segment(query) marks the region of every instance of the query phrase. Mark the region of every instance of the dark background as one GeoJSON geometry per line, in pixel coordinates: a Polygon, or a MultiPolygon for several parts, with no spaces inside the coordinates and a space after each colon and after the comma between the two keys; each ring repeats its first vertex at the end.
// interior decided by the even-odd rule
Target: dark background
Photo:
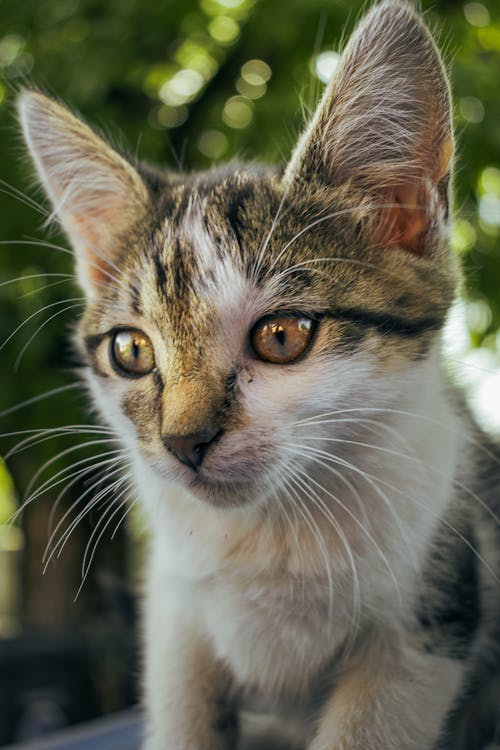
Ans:
{"type": "MultiPolygon", "coordinates": [[[[0,433],[0,455],[7,456],[20,440],[33,436],[2,464],[0,458],[0,743],[125,707],[135,699],[134,605],[127,589],[136,587],[142,541],[139,518],[130,516],[109,541],[121,514],[106,529],[88,577],[77,598],[85,546],[103,529],[110,497],[81,519],[60,557],[41,574],[51,511],[61,490],[68,486],[54,513],[54,525],[71,509],[59,530],[62,534],[91,496],[91,485],[99,480],[96,455],[110,449],[103,443],[81,448],[83,442],[100,438],[93,434],[26,433],[22,431],[93,423],[83,392],[72,387],[35,402],[29,399],[75,382],[68,332],[79,308],[66,309],[65,301],[81,295],[70,278],[49,274],[72,274],[71,256],[49,245],[67,245],[64,239],[44,226],[44,217],[31,200],[45,202],[33,181],[14,117],[15,90],[31,81],[69,103],[117,142],[146,160],[188,170],[236,157],[276,162],[287,158],[304,120],[324,87],[317,75],[318,55],[341,47],[341,35],[350,31],[363,5],[355,0],[162,0],[0,0],[0,433]],[[13,528],[1,527],[23,498],[36,471],[62,451],[68,451],[42,471],[34,486],[48,483],[13,528]]],[[[436,30],[452,78],[459,152],[455,179],[458,216],[452,240],[466,273],[462,351],[480,346],[489,363],[497,363],[500,317],[500,2],[466,3],[438,0],[422,3],[429,23],[436,30]]]]}

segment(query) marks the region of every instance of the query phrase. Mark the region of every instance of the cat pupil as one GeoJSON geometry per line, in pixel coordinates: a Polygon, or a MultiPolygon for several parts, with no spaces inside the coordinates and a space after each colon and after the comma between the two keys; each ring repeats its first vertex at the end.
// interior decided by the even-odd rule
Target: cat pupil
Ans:
{"type": "Polygon", "coordinates": [[[285,344],[286,340],[286,334],[283,328],[284,327],[279,326],[275,331],[275,335],[278,342],[282,348],[285,344]]]}

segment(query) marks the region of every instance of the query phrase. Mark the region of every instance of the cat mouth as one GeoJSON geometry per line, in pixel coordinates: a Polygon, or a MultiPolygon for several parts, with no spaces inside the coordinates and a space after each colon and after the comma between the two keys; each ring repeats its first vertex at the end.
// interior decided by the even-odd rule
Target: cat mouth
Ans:
{"type": "Polygon", "coordinates": [[[155,459],[153,463],[158,473],[165,479],[180,485],[191,493],[195,499],[200,500],[216,507],[238,507],[255,502],[267,493],[263,492],[262,483],[263,475],[268,473],[263,465],[258,466],[250,460],[241,458],[232,465],[229,459],[224,467],[220,461],[215,465],[202,466],[195,468],[177,462],[173,464],[155,459]]]}
{"type": "Polygon", "coordinates": [[[202,470],[195,473],[192,473],[187,482],[188,489],[198,498],[218,507],[237,507],[250,502],[254,494],[251,489],[250,483],[247,479],[239,478],[226,478],[222,479],[211,476],[205,471],[202,470]]]}

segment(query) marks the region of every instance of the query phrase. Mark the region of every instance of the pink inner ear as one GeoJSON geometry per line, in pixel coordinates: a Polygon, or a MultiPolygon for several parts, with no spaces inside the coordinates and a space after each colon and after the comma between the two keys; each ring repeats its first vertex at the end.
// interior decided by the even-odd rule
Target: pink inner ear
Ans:
{"type": "MultiPolygon", "coordinates": [[[[429,223],[429,213],[431,206],[431,192],[435,186],[439,189],[440,182],[449,173],[453,150],[453,143],[450,133],[441,140],[434,156],[434,164],[430,164],[432,151],[430,144],[421,144],[420,153],[427,155],[426,171],[430,178],[429,182],[402,182],[393,188],[389,188],[382,193],[382,202],[388,206],[381,211],[380,220],[375,235],[378,242],[386,246],[396,246],[416,254],[423,254],[425,247],[425,236],[429,223]]],[[[446,197],[441,195],[442,200],[446,201],[446,197]]]]}
{"type": "Polygon", "coordinates": [[[384,193],[384,202],[388,206],[382,209],[379,223],[375,232],[376,240],[386,246],[396,246],[418,254],[423,253],[424,238],[428,223],[428,217],[427,213],[428,201],[427,190],[422,186],[410,185],[401,185],[384,193]]]}
{"type": "Polygon", "coordinates": [[[95,284],[109,284],[110,278],[112,278],[110,271],[110,266],[101,259],[93,255],[91,251],[87,251],[87,255],[89,260],[89,263],[87,271],[89,279],[95,284]]]}
{"type": "Polygon", "coordinates": [[[113,213],[103,200],[103,208],[89,208],[82,212],[73,215],[71,219],[72,231],[73,236],[80,239],[80,257],[85,268],[85,272],[89,280],[96,284],[107,284],[113,276],[111,272],[112,262],[108,262],[107,258],[112,256],[114,248],[110,246],[112,243],[110,231],[112,227],[113,213]]]}

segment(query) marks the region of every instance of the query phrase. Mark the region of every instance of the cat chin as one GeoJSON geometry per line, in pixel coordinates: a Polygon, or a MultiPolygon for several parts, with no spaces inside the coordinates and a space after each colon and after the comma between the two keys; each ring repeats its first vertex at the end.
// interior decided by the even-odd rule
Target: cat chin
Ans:
{"type": "Polygon", "coordinates": [[[206,505],[221,509],[234,509],[265,504],[270,496],[279,487],[279,467],[275,465],[258,464],[249,459],[241,459],[233,463],[228,459],[223,470],[223,460],[209,467],[202,467],[196,471],[180,464],[169,455],[159,456],[144,445],[140,451],[132,450],[139,476],[149,476],[155,483],[159,481],[159,495],[169,494],[174,486],[184,491],[180,495],[192,498],[193,503],[206,505]]]}
{"type": "Polygon", "coordinates": [[[253,488],[249,482],[215,481],[196,475],[188,482],[187,487],[196,500],[200,500],[213,506],[219,508],[235,508],[257,503],[262,501],[262,492],[257,488],[253,488]]]}
{"type": "Polygon", "coordinates": [[[257,483],[247,478],[230,479],[232,478],[219,479],[203,471],[195,473],[189,469],[180,469],[174,472],[155,462],[153,471],[169,488],[173,485],[181,486],[183,490],[187,490],[186,494],[192,498],[194,503],[202,502],[215,508],[230,509],[265,503],[268,493],[264,490],[261,481],[257,483]]]}

